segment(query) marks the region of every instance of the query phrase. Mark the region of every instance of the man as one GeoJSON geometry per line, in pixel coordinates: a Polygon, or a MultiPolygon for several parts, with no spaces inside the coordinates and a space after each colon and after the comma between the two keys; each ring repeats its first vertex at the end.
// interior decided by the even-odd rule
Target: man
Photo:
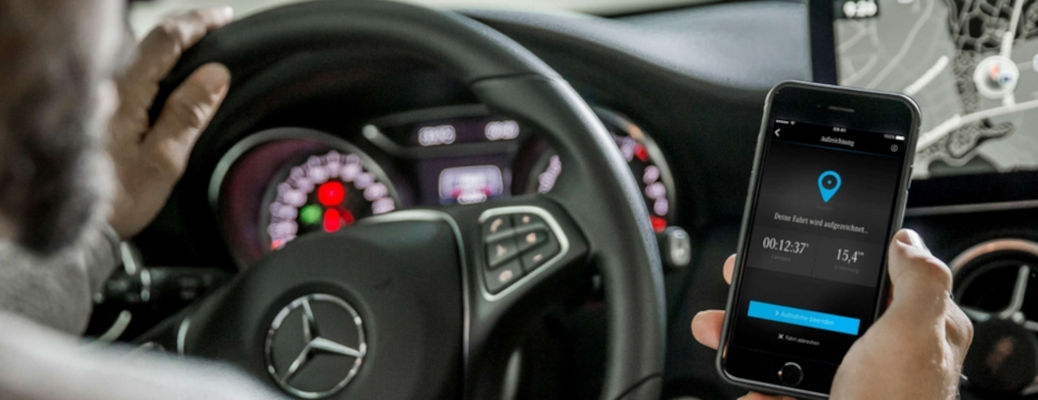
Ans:
{"type": "Polygon", "coordinates": [[[227,7],[194,11],[167,20],[145,37],[125,67],[119,64],[128,43],[121,2],[69,0],[0,0],[0,107],[0,311],[0,399],[272,399],[278,397],[249,378],[225,368],[152,355],[132,354],[123,349],[89,349],[75,343],[89,319],[91,298],[115,266],[117,242],[136,234],[156,216],[182,172],[194,141],[207,124],[229,88],[230,77],[226,67],[213,64],[200,67],[173,93],[153,125],[146,114],[161,81],[183,52],[211,30],[231,22],[233,12],[227,7]]]}
{"type": "MultiPolygon", "coordinates": [[[[0,296],[0,399],[259,399],[278,398],[255,381],[217,366],[122,350],[85,348],[74,343],[89,317],[91,296],[114,267],[117,241],[134,235],[154,218],[182,173],[193,143],[212,117],[230,86],[227,68],[214,64],[202,66],[175,90],[153,125],[147,114],[160,82],[183,52],[211,30],[231,22],[231,11],[226,8],[199,10],[167,20],[145,38],[124,69],[117,64],[125,38],[121,2],[94,0],[0,0],[0,115],[0,242],[0,296]]],[[[954,397],[959,368],[972,334],[969,323],[948,296],[951,276],[914,233],[903,231],[896,236],[890,252],[893,293],[889,311],[855,344],[840,370],[833,389],[835,398],[946,399],[954,397]]],[[[692,326],[696,339],[716,348],[722,312],[708,310],[696,316],[692,326]]],[[[733,259],[728,259],[725,276],[730,279],[733,259]]]]}

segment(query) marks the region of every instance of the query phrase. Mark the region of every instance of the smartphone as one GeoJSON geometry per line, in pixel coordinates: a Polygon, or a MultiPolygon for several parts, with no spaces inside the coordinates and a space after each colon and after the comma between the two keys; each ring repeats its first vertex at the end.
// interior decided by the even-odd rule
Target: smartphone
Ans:
{"type": "Polygon", "coordinates": [[[736,262],[716,367],[727,382],[754,390],[810,398],[827,398],[837,368],[849,348],[879,316],[887,297],[886,251],[893,234],[901,225],[910,179],[919,121],[918,105],[905,95],[802,82],[782,82],[770,91],[766,103],[743,217],[736,262]]]}

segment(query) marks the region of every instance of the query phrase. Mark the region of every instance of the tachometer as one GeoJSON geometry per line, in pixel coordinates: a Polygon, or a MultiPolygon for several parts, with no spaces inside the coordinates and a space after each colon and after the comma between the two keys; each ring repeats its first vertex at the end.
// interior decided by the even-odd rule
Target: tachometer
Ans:
{"type": "Polygon", "coordinates": [[[338,150],[332,150],[325,153],[311,155],[302,162],[285,169],[271,187],[272,200],[265,211],[267,218],[266,233],[269,238],[269,249],[276,250],[299,236],[314,232],[335,232],[365,217],[387,213],[397,208],[397,202],[390,184],[377,168],[366,164],[366,157],[356,152],[342,152],[338,150]]]}

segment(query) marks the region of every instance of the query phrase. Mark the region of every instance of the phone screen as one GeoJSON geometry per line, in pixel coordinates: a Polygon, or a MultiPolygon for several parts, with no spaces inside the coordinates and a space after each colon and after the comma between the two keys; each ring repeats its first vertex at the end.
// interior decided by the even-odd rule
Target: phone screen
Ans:
{"type": "Polygon", "coordinates": [[[736,377],[827,394],[835,370],[850,347],[873,322],[885,274],[886,251],[897,213],[904,165],[910,143],[907,120],[904,132],[897,129],[872,130],[833,122],[833,118],[812,118],[802,115],[771,114],[765,128],[755,193],[750,208],[749,224],[744,233],[738,288],[733,298],[724,365],[726,372],[736,377]]]}

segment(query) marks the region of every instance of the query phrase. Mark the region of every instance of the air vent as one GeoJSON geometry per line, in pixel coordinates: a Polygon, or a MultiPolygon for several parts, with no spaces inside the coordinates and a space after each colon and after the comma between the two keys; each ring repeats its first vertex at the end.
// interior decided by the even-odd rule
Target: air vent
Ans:
{"type": "Polygon", "coordinates": [[[1038,292],[1038,266],[1038,243],[1021,239],[999,239],[982,243],[968,249],[953,260],[951,266],[955,276],[954,296],[975,325],[974,341],[967,356],[964,371],[973,390],[1001,394],[1038,394],[1038,292]]]}

